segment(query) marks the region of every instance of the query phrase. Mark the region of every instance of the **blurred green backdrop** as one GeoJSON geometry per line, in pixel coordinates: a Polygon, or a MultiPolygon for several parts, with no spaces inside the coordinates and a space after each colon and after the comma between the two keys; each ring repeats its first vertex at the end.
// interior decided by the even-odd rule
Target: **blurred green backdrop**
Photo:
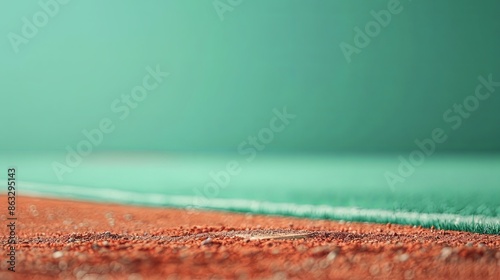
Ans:
{"type": "MultiPolygon", "coordinates": [[[[63,150],[83,139],[81,130],[95,128],[104,116],[117,120],[109,105],[142,81],[146,67],[160,65],[162,70],[170,72],[168,79],[154,91],[122,122],[116,122],[116,128],[96,150],[235,151],[240,142],[267,125],[273,108],[287,107],[297,118],[286,132],[269,144],[265,152],[397,151],[415,149],[414,139],[428,137],[435,127],[449,127],[443,120],[443,113],[475,91],[478,76],[492,74],[494,80],[500,80],[500,21],[498,17],[500,2],[495,0],[473,1],[401,1],[402,12],[392,15],[390,23],[348,63],[339,46],[342,41],[353,45],[354,27],[362,28],[374,18],[369,11],[386,9],[391,1],[247,0],[225,12],[221,21],[212,1],[187,0],[121,1],[73,0],[59,9],[28,43],[19,45],[17,55],[9,38],[10,33],[21,35],[25,17],[31,22],[36,13],[43,10],[37,1],[1,1],[0,6],[0,33],[5,37],[0,43],[0,74],[2,102],[0,113],[0,146],[3,151],[63,150]]],[[[498,90],[438,148],[442,151],[498,151],[500,147],[499,113],[500,99],[498,90]]]]}
{"type": "MultiPolygon", "coordinates": [[[[375,222],[393,222],[492,233],[500,232],[500,129],[500,86],[485,100],[473,100],[480,76],[500,81],[500,38],[499,1],[330,0],[158,0],[130,1],[64,0],[43,0],[0,2],[0,74],[1,107],[0,112],[0,171],[12,166],[17,167],[20,193],[118,202],[180,207],[192,206],[216,209],[375,222]],[[235,155],[240,144],[269,126],[275,108],[280,111],[284,108],[297,117],[259,153],[258,160],[249,159],[248,154],[235,155]],[[171,74],[156,88],[125,117],[111,108],[142,83],[149,67],[171,74]],[[430,137],[437,127],[449,137],[408,174],[402,175],[402,157],[407,160],[417,148],[415,141],[430,137]],[[114,129],[79,162],[72,164],[67,147],[74,148],[86,138],[81,131],[96,129],[105,118],[112,122],[114,129]],[[216,183],[231,161],[240,164],[241,171],[222,184],[216,183]],[[465,100],[477,107],[461,117],[453,110],[465,100]],[[346,44],[359,48],[347,59],[340,47],[346,44]],[[376,32],[364,47],[358,29],[365,33],[376,32]],[[388,171],[403,177],[393,185],[387,178],[388,171]],[[376,17],[383,17],[378,32],[373,24],[376,17]],[[54,167],[54,163],[69,165],[64,169],[54,167]],[[449,120],[442,119],[447,111],[449,120]]],[[[6,179],[6,172],[0,172],[0,179],[6,179]]]]}

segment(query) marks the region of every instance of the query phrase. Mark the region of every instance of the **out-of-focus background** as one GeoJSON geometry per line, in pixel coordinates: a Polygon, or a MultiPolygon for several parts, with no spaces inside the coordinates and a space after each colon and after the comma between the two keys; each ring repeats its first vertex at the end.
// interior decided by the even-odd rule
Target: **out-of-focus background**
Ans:
{"type": "Polygon", "coordinates": [[[499,1],[318,1],[281,0],[265,1],[75,1],[42,0],[38,2],[0,2],[0,74],[2,105],[0,112],[0,167],[17,166],[21,193],[28,193],[180,207],[189,206],[343,219],[399,222],[428,225],[442,221],[442,227],[494,232],[500,228],[500,160],[500,113],[500,70],[499,1]],[[306,205],[310,208],[297,211],[292,209],[306,205]]]}

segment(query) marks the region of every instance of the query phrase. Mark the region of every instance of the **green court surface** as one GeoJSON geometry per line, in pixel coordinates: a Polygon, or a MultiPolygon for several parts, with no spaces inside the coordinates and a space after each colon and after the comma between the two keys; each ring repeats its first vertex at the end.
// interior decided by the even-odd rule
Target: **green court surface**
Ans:
{"type": "Polygon", "coordinates": [[[52,167],[52,162],[64,160],[64,154],[12,154],[0,160],[0,166],[6,169],[9,163],[15,162],[18,169],[18,195],[22,204],[22,195],[36,195],[165,207],[188,207],[342,220],[386,223],[387,222],[497,234],[500,228],[500,156],[471,155],[465,156],[435,156],[427,158],[423,164],[415,167],[414,173],[391,187],[384,176],[388,171],[397,174],[399,162],[397,154],[364,156],[355,155],[319,156],[258,156],[250,161],[239,155],[214,156],[210,155],[144,154],[96,153],[86,158],[69,173],[64,174],[63,181],[59,181],[52,167]],[[233,167],[232,174],[227,171],[228,162],[233,167]]]}

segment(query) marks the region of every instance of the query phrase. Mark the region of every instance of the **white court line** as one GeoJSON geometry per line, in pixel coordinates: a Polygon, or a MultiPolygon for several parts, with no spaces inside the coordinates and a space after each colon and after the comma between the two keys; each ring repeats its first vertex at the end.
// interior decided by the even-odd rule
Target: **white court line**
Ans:
{"type": "Polygon", "coordinates": [[[187,196],[169,195],[154,193],[143,193],[110,189],[97,189],[66,185],[57,185],[22,181],[17,184],[21,187],[20,195],[24,195],[48,197],[60,197],[80,199],[91,199],[105,202],[126,203],[155,206],[165,206],[187,208],[192,208],[195,201],[200,201],[195,208],[222,210],[231,210],[280,215],[287,215],[316,218],[327,218],[339,220],[364,221],[369,222],[390,222],[406,224],[448,224],[457,226],[464,225],[486,225],[500,230],[500,217],[492,217],[481,215],[466,215],[435,213],[424,213],[375,209],[365,209],[353,207],[334,207],[326,205],[311,205],[288,203],[279,203],[240,199],[225,199],[217,198],[200,200],[194,196],[187,196]]]}

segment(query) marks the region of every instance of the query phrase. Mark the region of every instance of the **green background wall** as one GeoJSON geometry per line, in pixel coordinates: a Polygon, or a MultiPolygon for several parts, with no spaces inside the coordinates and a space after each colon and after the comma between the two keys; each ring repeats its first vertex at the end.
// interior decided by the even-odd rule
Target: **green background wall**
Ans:
{"type": "MultiPolygon", "coordinates": [[[[474,93],[478,76],[492,74],[494,80],[500,80],[500,21],[498,17],[500,2],[494,0],[472,1],[400,1],[402,9],[380,33],[348,63],[339,46],[343,42],[354,44],[355,27],[363,28],[373,18],[369,11],[386,9],[390,1],[246,0],[219,17],[212,1],[187,0],[121,1],[73,0],[59,9],[28,43],[20,45],[16,54],[8,36],[11,32],[20,35],[24,17],[32,21],[33,15],[41,9],[37,1],[1,1],[0,6],[0,100],[0,148],[4,151],[61,150],[82,140],[82,130],[95,128],[104,116],[116,120],[116,128],[96,150],[235,151],[239,142],[268,124],[273,108],[286,108],[298,118],[266,148],[266,152],[395,151],[415,149],[414,140],[428,137],[435,127],[449,128],[442,116],[444,112],[474,93]],[[158,66],[171,75],[121,122],[110,108],[110,104],[142,81],[146,66],[158,66]]],[[[499,113],[500,93],[499,89],[455,131],[448,130],[450,138],[439,147],[439,151],[498,151],[500,147],[499,113]]]]}

